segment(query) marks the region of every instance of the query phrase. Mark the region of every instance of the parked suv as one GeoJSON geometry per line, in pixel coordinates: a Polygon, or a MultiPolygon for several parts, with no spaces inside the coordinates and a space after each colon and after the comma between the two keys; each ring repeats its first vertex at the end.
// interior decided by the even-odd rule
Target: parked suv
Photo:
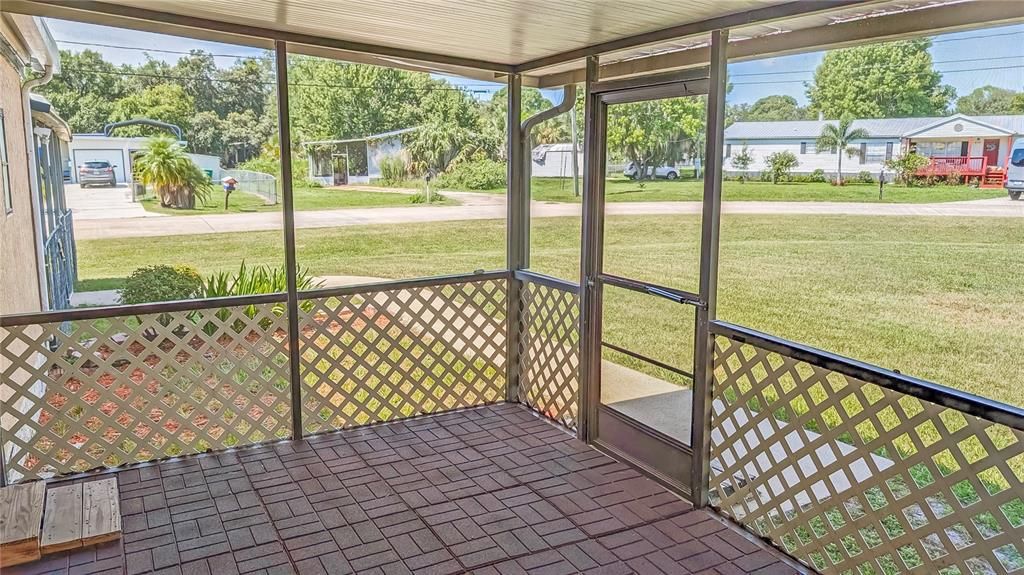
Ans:
{"type": "MultiPolygon", "coordinates": [[[[671,180],[676,180],[679,176],[679,172],[677,168],[673,166],[659,166],[661,167],[652,168],[648,167],[648,176],[652,176],[651,172],[653,171],[653,178],[663,178],[671,180]]],[[[638,170],[633,162],[628,162],[623,171],[623,175],[630,179],[636,179],[638,176],[638,170]]]]}
{"type": "Polygon", "coordinates": [[[115,166],[106,161],[88,161],[83,164],[78,166],[78,181],[82,188],[92,185],[103,185],[111,187],[116,187],[116,176],[114,170],[115,166]]]}
{"type": "Polygon", "coordinates": [[[1013,200],[1019,200],[1024,190],[1024,138],[1019,138],[1013,142],[1006,178],[1005,186],[1009,196],[1013,200]]]}

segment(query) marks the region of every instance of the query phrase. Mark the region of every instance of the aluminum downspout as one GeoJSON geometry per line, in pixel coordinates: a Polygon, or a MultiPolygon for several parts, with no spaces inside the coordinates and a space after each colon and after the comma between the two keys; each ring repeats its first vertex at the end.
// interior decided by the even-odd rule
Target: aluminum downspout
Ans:
{"type": "Polygon", "coordinates": [[[39,160],[35,144],[33,125],[29,103],[31,99],[31,91],[36,87],[47,84],[53,77],[55,70],[54,64],[46,64],[41,77],[27,80],[22,85],[22,99],[26,104],[23,108],[26,142],[29,155],[27,166],[32,208],[38,281],[41,310],[45,311],[49,310],[49,288],[45,268],[45,259],[43,251],[43,244],[45,240],[42,236],[42,218],[44,214],[39,213],[43,204],[39,187],[35,172],[39,169],[38,162],[39,160]]]}
{"type": "MultiPolygon", "coordinates": [[[[521,193],[517,198],[524,203],[523,212],[528,222],[530,215],[529,207],[530,203],[530,185],[532,165],[532,150],[530,146],[532,129],[539,124],[573,109],[576,99],[576,84],[563,85],[563,97],[561,102],[557,105],[542,111],[524,120],[521,125],[522,173],[520,184],[522,188],[521,193]]],[[[524,241],[526,245],[524,267],[528,269],[530,252],[529,225],[526,224],[524,241]]],[[[576,154],[575,143],[573,141],[573,153],[576,154]]]]}

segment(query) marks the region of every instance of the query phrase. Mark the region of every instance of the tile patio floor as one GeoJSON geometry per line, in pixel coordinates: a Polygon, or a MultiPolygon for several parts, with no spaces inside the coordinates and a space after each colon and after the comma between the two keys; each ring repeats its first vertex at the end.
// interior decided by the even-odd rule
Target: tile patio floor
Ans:
{"type": "Polygon", "coordinates": [[[121,542],[49,556],[38,562],[4,570],[4,575],[123,573],[235,574],[459,573],[502,574],[636,573],[781,574],[795,571],[703,510],[699,512],[638,472],[590,448],[520,405],[496,405],[235,451],[182,458],[118,473],[124,532],[121,542]]]}

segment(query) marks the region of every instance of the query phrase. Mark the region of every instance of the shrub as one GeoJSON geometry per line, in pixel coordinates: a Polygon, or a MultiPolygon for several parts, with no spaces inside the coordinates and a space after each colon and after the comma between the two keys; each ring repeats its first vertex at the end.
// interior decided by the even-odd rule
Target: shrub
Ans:
{"type": "Polygon", "coordinates": [[[481,190],[501,188],[506,186],[506,172],[507,168],[505,163],[484,158],[459,163],[449,167],[447,171],[438,179],[439,186],[444,188],[476,190],[481,190]]]}
{"type": "Polygon", "coordinates": [[[870,172],[866,170],[862,170],[851,180],[854,182],[859,183],[863,183],[868,184],[875,183],[875,180],[870,172]]]}
{"type": "Polygon", "coordinates": [[[382,182],[386,184],[395,184],[404,180],[408,174],[408,170],[406,164],[402,158],[398,156],[392,155],[383,157],[379,163],[382,182]]]}
{"type": "Polygon", "coordinates": [[[916,172],[929,164],[930,160],[926,157],[913,152],[910,152],[885,162],[886,168],[893,170],[896,174],[897,181],[906,185],[913,185],[916,172]]]}
{"type": "MultiPolygon", "coordinates": [[[[267,265],[260,265],[249,267],[243,259],[237,272],[224,272],[214,273],[201,281],[202,296],[207,297],[218,297],[287,292],[287,275],[284,267],[275,267],[267,265]]],[[[297,289],[302,290],[312,289],[323,285],[308,270],[299,266],[297,272],[297,289]]]]}
{"type": "Polygon", "coordinates": [[[824,183],[828,181],[828,179],[825,174],[824,170],[819,168],[814,170],[810,175],[808,179],[810,183],[824,183]]]}
{"type": "Polygon", "coordinates": [[[769,168],[770,181],[774,184],[784,178],[788,180],[791,172],[793,168],[797,167],[799,163],[795,155],[789,151],[781,151],[770,154],[766,158],[769,168]]]}
{"type": "Polygon", "coordinates": [[[203,284],[202,278],[193,267],[182,265],[173,266],[165,265],[154,265],[135,269],[127,279],[124,286],[119,292],[120,301],[125,304],[133,304],[194,299],[202,294],[203,284]]]}
{"type": "Polygon", "coordinates": [[[739,178],[740,183],[745,181],[746,172],[754,160],[754,158],[746,144],[744,144],[740,152],[733,157],[731,161],[732,166],[743,173],[739,178]]]}
{"type": "MultiPolygon", "coordinates": [[[[409,197],[410,204],[422,204],[426,203],[426,196],[425,191],[421,191],[409,197]]],[[[446,198],[439,192],[432,190],[430,196],[430,203],[439,203],[445,201],[446,198]]]]}

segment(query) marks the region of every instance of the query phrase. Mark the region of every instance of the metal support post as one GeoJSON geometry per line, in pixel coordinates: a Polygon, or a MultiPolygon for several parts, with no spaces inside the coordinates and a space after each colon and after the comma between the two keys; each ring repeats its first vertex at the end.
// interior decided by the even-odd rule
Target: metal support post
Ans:
{"type": "Polygon", "coordinates": [[[278,125],[281,166],[281,186],[282,194],[287,292],[288,342],[291,393],[292,433],[293,439],[301,439],[303,435],[301,400],[301,379],[299,343],[299,312],[297,288],[297,266],[294,209],[294,199],[292,185],[292,174],[288,82],[288,59],[287,44],[279,39],[275,45],[278,110],[278,125]]]}
{"type": "Polygon", "coordinates": [[[521,76],[512,73],[508,77],[506,126],[507,132],[507,245],[507,268],[509,272],[506,307],[507,330],[506,402],[517,402],[519,397],[519,352],[521,328],[521,282],[514,277],[513,272],[527,268],[529,256],[529,183],[523,180],[523,159],[522,132],[520,123],[521,109],[521,76]]]}
{"type": "Polygon", "coordinates": [[[713,337],[710,331],[710,322],[715,319],[717,292],[724,136],[724,116],[727,73],[727,56],[728,30],[716,30],[712,34],[706,133],[704,193],[703,200],[699,295],[706,305],[697,309],[696,316],[692,434],[693,463],[691,485],[691,497],[695,507],[707,507],[710,469],[710,434],[713,376],[713,337]]]}
{"type": "Polygon", "coordinates": [[[600,393],[601,357],[601,291],[596,279],[602,268],[602,252],[604,221],[604,189],[605,151],[602,144],[607,111],[607,107],[591,89],[593,84],[598,81],[599,62],[596,56],[587,58],[584,123],[584,162],[581,252],[580,306],[580,389],[578,393],[578,436],[585,441],[592,441],[597,435],[596,424],[600,393]]]}

